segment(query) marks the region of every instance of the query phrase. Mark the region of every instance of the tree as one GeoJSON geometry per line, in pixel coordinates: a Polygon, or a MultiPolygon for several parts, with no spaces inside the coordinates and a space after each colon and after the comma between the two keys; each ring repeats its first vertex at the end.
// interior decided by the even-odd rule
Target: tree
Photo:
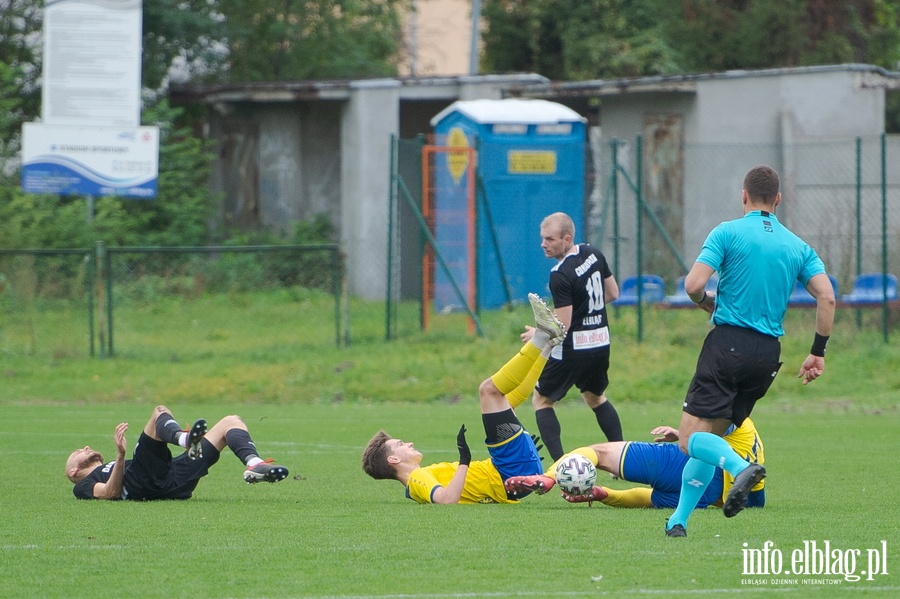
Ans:
{"type": "Polygon", "coordinates": [[[571,80],[676,73],[678,68],[673,51],[661,36],[658,15],[660,4],[665,4],[664,0],[486,0],[482,14],[487,24],[482,70],[496,72],[536,72],[556,80],[571,80]]]}
{"type": "Polygon", "coordinates": [[[142,78],[144,87],[155,90],[164,85],[173,66],[179,64],[185,78],[210,79],[221,73],[225,65],[225,47],[222,39],[224,34],[217,0],[156,0],[143,3],[143,67],[142,78]]]}
{"type": "Polygon", "coordinates": [[[402,11],[410,5],[408,0],[286,0],[248,3],[244,0],[219,0],[219,7],[223,15],[228,47],[228,78],[233,81],[267,81],[382,76],[395,74],[402,41],[402,11]]]}
{"type": "Polygon", "coordinates": [[[486,21],[484,69],[499,72],[534,71],[559,80],[723,71],[733,69],[791,67],[856,62],[896,69],[900,60],[900,7],[895,0],[782,0],[778,2],[767,0],[638,0],[485,0],[483,15],[486,21]]]}
{"type": "Polygon", "coordinates": [[[763,0],[727,0],[716,2],[705,0],[684,0],[665,7],[663,32],[672,46],[677,49],[678,62],[686,72],[718,71],[731,69],[785,67],[849,63],[867,63],[895,69],[900,58],[900,9],[891,0],[848,0],[840,3],[827,0],[784,0],[774,3],[763,0]]]}
{"type": "Polygon", "coordinates": [[[31,0],[0,0],[0,176],[4,161],[18,152],[22,122],[34,119],[40,112],[41,93],[40,82],[42,51],[40,33],[43,20],[42,4],[31,0]]]}

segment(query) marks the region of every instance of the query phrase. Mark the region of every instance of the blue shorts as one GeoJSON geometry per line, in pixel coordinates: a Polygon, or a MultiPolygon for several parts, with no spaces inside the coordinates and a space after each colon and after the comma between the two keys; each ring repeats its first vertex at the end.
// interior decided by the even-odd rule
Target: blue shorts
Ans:
{"type": "MultiPolygon", "coordinates": [[[[683,469],[689,458],[673,443],[628,442],[623,450],[619,466],[620,475],[625,480],[650,485],[652,489],[651,500],[655,508],[673,508],[677,506],[680,495],[683,469]]],[[[704,508],[721,499],[723,488],[723,475],[721,469],[716,468],[714,476],[697,505],[698,508],[704,508]]]]}
{"type": "Polygon", "coordinates": [[[527,476],[543,473],[543,467],[538,453],[530,434],[522,427],[514,436],[500,443],[487,446],[493,464],[500,474],[502,481],[512,476],[527,476]]]}

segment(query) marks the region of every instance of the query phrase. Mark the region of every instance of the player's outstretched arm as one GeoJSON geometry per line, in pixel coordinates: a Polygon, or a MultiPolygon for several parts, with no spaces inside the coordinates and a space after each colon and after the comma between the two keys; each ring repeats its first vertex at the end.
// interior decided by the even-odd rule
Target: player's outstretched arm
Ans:
{"type": "Polygon", "coordinates": [[[458,468],[451,480],[445,487],[438,488],[434,493],[432,501],[437,504],[453,504],[458,503],[461,497],[469,467],[471,460],[471,452],[469,448],[465,437],[466,429],[465,425],[462,425],[457,436],[457,448],[460,456],[458,468]]]}

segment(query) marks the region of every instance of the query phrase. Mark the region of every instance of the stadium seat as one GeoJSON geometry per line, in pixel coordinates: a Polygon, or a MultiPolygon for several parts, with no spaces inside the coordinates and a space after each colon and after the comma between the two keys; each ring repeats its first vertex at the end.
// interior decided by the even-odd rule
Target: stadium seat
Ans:
{"type": "MultiPolygon", "coordinates": [[[[641,299],[643,303],[653,303],[660,302],[664,299],[665,293],[665,284],[663,278],[657,275],[647,274],[641,276],[642,282],[641,299]]],[[[634,275],[625,278],[620,285],[620,292],[619,296],[612,304],[619,306],[636,305],[638,302],[638,276],[634,275]]]]}
{"type": "MultiPolygon", "coordinates": [[[[788,306],[816,306],[816,299],[811,295],[800,281],[795,281],[794,287],[789,297],[788,306]]],[[[828,273],[828,277],[832,285],[834,293],[836,299],[840,297],[838,294],[838,285],[836,277],[828,273]]]]}
{"type": "MultiPolygon", "coordinates": [[[[676,308],[687,307],[691,307],[695,305],[686,292],[685,293],[684,282],[685,277],[682,276],[677,279],[675,292],[673,295],[665,296],[662,302],[665,307],[676,308]]],[[[718,280],[715,274],[709,280],[706,286],[706,291],[715,291],[718,284],[718,280]]]]}
{"type": "Polygon", "coordinates": [[[867,273],[856,276],[852,291],[841,298],[844,303],[851,304],[881,304],[886,298],[889,302],[898,300],[898,279],[894,274],[874,273],[867,273]],[[885,299],[884,290],[885,282],[887,289],[887,294],[885,299]]]}

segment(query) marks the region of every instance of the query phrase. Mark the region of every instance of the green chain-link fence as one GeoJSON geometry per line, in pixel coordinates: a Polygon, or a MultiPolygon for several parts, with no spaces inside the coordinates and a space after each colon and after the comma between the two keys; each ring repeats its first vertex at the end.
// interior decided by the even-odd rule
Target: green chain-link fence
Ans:
{"type": "Polygon", "coordinates": [[[0,354],[38,356],[60,359],[67,357],[91,355],[95,353],[95,327],[93,293],[95,264],[91,250],[81,249],[0,250],[0,354]]]}
{"type": "MultiPolygon", "coordinates": [[[[721,222],[741,216],[740,193],[744,174],[755,165],[768,164],[778,171],[782,180],[783,201],[777,211],[779,219],[816,249],[837,281],[839,298],[851,292],[858,276],[865,273],[886,273],[900,277],[900,168],[900,136],[847,137],[813,141],[787,140],[778,144],[684,144],[678,135],[658,135],[650,139],[604,140],[593,130],[587,147],[586,226],[577,238],[598,245],[606,254],[619,281],[637,274],[656,274],[664,278],[667,292],[673,294],[678,280],[694,261],[708,232],[721,222]]],[[[417,318],[399,318],[389,311],[403,305],[403,299],[420,300],[422,239],[401,201],[393,201],[390,236],[388,338],[397,334],[397,322],[416,323],[417,318]]],[[[417,202],[421,180],[421,140],[398,140],[392,176],[408,182],[417,202]]],[[[897,320],[897,301],[865,307],[864,313],[875,318],[886,336],[897,320]]],[[[855,309],[857,324],[862,327],[861,309],[845,303],[841,309],[855,309]]],[[[521,239],[530,239],[534,232],[522,230],[521,239]]]]}
{"type": "Polygon", "coordinates": [[[6,354],[57,357],[96,355],[104,357],[122,354],[137,357],[161,352],[175,360],[186,356],[235,351],[253,351],[254,347],[280,348],[287,352],[330,340],[339,346],[350,342],[344,287],[343,261],[339,246],[332,244],[275,246],[177,247],[104,247],[100,243],[97,248],[57,250],[32,249],[0,250],[0,351],[6,354]]]}
{"type": "MultiPolygon", "coordinates": [[[[614,140],[602,146],[598,185],[604,192],[591,211],[592,232],[588,237],[609,255],[619,280],[629,275],[652,273],[664,277],[669,293],[695,258],[708,232],[721,222],[741,215],[740,193],[743,176],[750,167],[763,163],[774,167],[781,175],[783,200],[777,211],[780,220],[815,248],[838,283],[838,299],[851,292],[858,275],[865,273],[900,274],[900,170],[891,167],[900,161],[900,136],[880,136],[770,145],[732,144],[645,144],[644,139],[614,140]]],[[[896,310],[896,301],[869,305],[869,313],[883,307],[880,325],[886,336],[892,322],[887,309],[896,310]]]]}

